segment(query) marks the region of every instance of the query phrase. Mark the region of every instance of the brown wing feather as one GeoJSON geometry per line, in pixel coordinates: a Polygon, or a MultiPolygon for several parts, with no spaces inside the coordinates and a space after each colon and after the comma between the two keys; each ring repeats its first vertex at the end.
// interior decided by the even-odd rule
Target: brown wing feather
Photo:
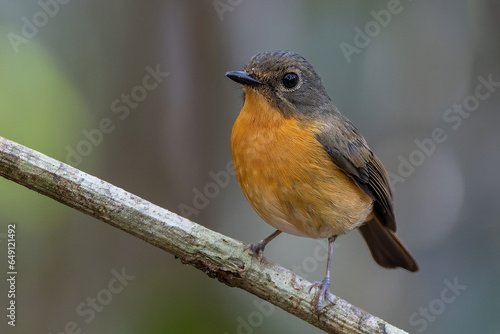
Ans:
{"type": "Polygon", "coordinates": [[[362,225],[359,229],[368,246],[375,261],[380,265],[388,268],[401,267],[412,272],[419,271],[417,263],[395,234],[396,228],[393,206],[393,197],[388,176],[381,162],[372,152],[359,132],[348,119],[340,115],[340,119],[334,118],[331,126],[324,128],[322,132],[316,133],[316,138],[320,142],[336,164],[355,182],[357,186],[373,199],[373,219],[362,225]]]}
{"type": "Polygon", "coordinates": [[[393,199],[389,181],[387,174],[381,162],[372,152],[368,147],[364,139],[356,128],[345,117],[343,122],[346,126],[340,127],[341,133],[339,135],[339,127],[334,131],[328,128],[323,131],[316,134],[316,138],[323,146],[338,166],[369,196],[374,200],[374,211],[380,218],[381,223],[393,231],[396,231],[396,227],[393,206],[393,199]]]}

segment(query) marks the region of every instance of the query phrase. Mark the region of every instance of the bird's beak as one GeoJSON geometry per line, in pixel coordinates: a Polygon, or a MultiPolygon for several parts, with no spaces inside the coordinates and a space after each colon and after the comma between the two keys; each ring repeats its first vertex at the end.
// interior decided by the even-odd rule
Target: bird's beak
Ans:
{"type": "Polygon", "coordinates": [[[225,75],[232,80],[243,85],[246,85],[254,87],[264,85],[264,83],[252,77],[249,73],[242,71],[230,71],[225,74],[225,75]]]}

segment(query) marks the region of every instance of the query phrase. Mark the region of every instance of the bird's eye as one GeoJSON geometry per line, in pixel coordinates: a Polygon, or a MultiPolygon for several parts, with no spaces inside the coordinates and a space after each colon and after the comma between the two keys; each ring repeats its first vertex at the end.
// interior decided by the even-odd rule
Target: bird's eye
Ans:
{"type": "Polygon", "coordinates": [[[288,88],[289,89],[295,88],[298,85],[299,81],[299,77],[296,73],[292,72],[288,72],[290,73],[287,73],[283,76],[282,80],[284,87],[288,88]]]}

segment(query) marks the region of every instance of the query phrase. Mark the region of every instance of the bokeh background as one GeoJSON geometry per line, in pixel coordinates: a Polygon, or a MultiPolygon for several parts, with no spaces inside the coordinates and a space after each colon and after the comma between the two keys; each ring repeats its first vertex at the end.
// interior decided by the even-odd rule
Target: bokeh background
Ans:
{"type": "MultiPolygon", "coordinates": [[[[357,306],[412,333],[497,333],[500,322],[499,208],[500,118],[500,3],[496,1],[264,1],[213,0],[207,1],[16,1],[0,0],[0,135],[65,162],[219,232],[248,243],[259,241],[274,230],[257,216],[246,201],[234,177],[205,203],[195,195],[213,180],[210,173],[225,172],[231,159],[229,135],[242,103],[241,88],[223,76],[226,71],[239,69],[257,52],[273,49],[292,49],[307,58],[319,72],[334,103],[359,128],[391,174],[394,186],[398,234],[421,264],[417,274],[377,267],[358,232],[339,237],[332,268],[332,292],[357,306]],[[111,120],[113,130],[96,137],[91,147],[83,143],[104,118],[111,120]],[[144,77],[159,68],[157,87],[144,91],[144,77]],[[444,142],[429,144],[434,129],[442,129],[444,142]],[[480,89],[481,78],[498,83],[480,89]],[[477,90],[490,96],[481,100],[474,99],[477,90]],[[68,155],[70,150],[81,151],[80,159],[68,155]],[[471,111],[459,113],[460,105],[466,103],[471,111]],[[428,143],[425,153],[416,142],[428,143]],[[359,32],[367,29],[371,37],[362,37],[359,32]]],[[[7,223],[17,223],[17,327],[6,325],[6,279],[0,282],[0,333],[320,333],[317,329],[239,289],[230,288],[175,260],[173,256],[125,233],[9,181],[0,178],[0,272],[7,272],[6,247],[7,223]],[[133,277],[121,291],[110,296],[108,286],[115,270],[133,277]],[[96,296],[107,302],[93,311],[89,304],[96,296]]],[[[313,260],[319,241],[283,235],[269,245],[265,256],[288,268],[300,265],[310,281],[322,279],[326,263],[313,260]]]]}

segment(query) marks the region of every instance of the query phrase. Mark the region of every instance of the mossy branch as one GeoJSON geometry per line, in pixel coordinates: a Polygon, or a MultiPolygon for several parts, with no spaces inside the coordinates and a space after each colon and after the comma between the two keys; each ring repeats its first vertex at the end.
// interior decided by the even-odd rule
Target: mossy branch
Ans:
{"type": "Polygon", "coordinates": [[[253,261],[250,255],[244,251],[245,244],[239,241],[213,231],[160,207],[124,190],[61,162],[19,144],[0,137],[0,175],[6,178],[120,229],[172,254],[184,263],[195,267],[229,286],[241,288],[271,303],[329,333],[405,333],[405,332],[333,295],[332,297],[336,304],[325,306],[319,317],[313,306],[314,291],[308,292],[311,283],[292,272],[266,259],[261,262],[253,261]]]}

